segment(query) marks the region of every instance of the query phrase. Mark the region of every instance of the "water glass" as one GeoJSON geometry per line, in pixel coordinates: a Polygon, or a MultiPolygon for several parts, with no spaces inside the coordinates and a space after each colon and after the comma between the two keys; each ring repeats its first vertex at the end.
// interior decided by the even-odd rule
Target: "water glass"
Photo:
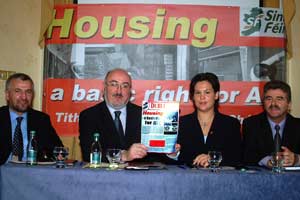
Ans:
{"type": "Polygon", "coordinates": [[[272,166],[272,171],[276,173],[280,173],[283,172],[283,167],[284,157],[282,152],[275,152],[273,153],[272,154],[271,162],[272,166]]]}
{"type": "Polygon", "coordinates": [[[208,154],[208,158],[209,168],[210,168],[212,172],[217,172],[219,168],[219,166],[222,160],[222,156],[221,152],[217,151],[209,151],[208,154]]]}
{"type": "Polygon", "coordinates": [[[112,170],[118,169],[121,159],[121,149],[107,149],[106,156],[109,162],[109,169],[112,170]]]}
{"type": "Polygon", "coordinates": [[[56,168],[65,168],[65,162],[69,153],[69,151],[68,147],[55,147],[53,151],[53,154],[55,158],[56,162],[56,168]]]}

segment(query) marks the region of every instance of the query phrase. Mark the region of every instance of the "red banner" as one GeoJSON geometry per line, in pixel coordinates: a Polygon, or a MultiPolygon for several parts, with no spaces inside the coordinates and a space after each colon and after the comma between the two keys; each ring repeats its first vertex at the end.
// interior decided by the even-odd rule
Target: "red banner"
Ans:
{"type": "MultiPolygon", "coordinates": [[[[103,91],[103,80],[86,80],[64,79],[47,79],[44,84],[48,87],[45,89],[44,110],[50,115],[53,124],[60,135],[78,135],[78,125],[79,113],[84,109],[102,101],[103,91]]],[[[263,82],[237,82],[225,81],[221,82],[220,101],[220,111],[227,114],[234,116],[241,120],[248,116],[262,111],[260,95],[263,82]]],[[[131,101],[136,104],[141,105],[143,100],[177,101],[180,101],[180,116],[194,111],[192,104],[189,100],[189,82],[185,81],[156,81],[134,80],[131,101]]]]}
{"type": "Polygon", "coordinates": [[[260,95],[264,81],[277,79],[284,80],[285,76],[285,54],[284,21],[281,9],[222,6],[139,4],[81,4],[79,5],[61,5],[55,7],[54,19],[49,27],[46,37],[47,47],[45,53],[44,111],[48,113],[59,135],[78,135],[78,125],[79,113],[84,109],[102,101],[103,91],[103,80],[107,71],[117,68],[123,68],[129,72],[133,80],[132,102],[139,105],[145,100],[164,101],[180,101],[180,116],[194,111],[193,105],[189,100],[189,81],[195,74],[203,72],[213,72],[221,79],[220,105],[220,111],[233,116],[242,121],[244,118],[262,111],[260,95]]]}
{"type": "MultiPolygon", "coordinates": [[[[189,45],[199,48],[204,48],[212,46],[246,46],[285,47],[284,37],[246,37],[240,35],[240,17],[240,7],[216,6],[190,5],[175,5],[121,4],[92,4],[84,5],[72,5],[56,6],[54,19],[48,30],[46,44],[69,43],[116,44],[154,44],[177,45],[189,45]]],[[[281,33],[284,31],[283,24],[283,19],[279,22],[267,23],[264,31],[270,31],[274,33],[281,33]]],[[[262,22],[256,22],[262,16],[254,16],[243,20],[251,21],[252,25],[245,25],[257,29],[255,26],[262,22]]],[[[266,21],[269,18],[278,18],[275,13],[266,13],[266,21]]],[[[249,15],[251,14],[249,9],[249,15]]]]}

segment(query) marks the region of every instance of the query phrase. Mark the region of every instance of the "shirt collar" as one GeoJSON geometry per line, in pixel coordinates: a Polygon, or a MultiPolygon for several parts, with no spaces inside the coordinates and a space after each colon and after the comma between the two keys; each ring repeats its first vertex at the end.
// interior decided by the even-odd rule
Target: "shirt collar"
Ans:
{"type": "MultiPolygon", "coordinates": [[[[9,109],[10,117],[10,118],[12,121],[16,120],[17,117],[20,117],[16,112],[11,109],[9,109]]],[[[20,116],[24,118],[23,119],[27,120],[27,112],[24,113],[20,116]]]]}
{"type": "Polygon", "coordinates": [[[268,117],[267,118],[269,123],[271,127],[273,135],[275,135],[276,131],[275,130],[275,126],[278,125],[280,126],[280,130],[279,131],[282,138],[282,136],[283,130],[285,126],[286,121],[286,117],[278,124],[274,122],[268,117]]]}
{"type": "Polygon", "coordinates": [[[121,111],[122,114],[125,114],[126,117],[126,106],[122,108],[117,110],[112,107],[106,103],[106,105],[111,115],[112,117],[113,115],[113,119],[115,115],[114,112],[117,111],[121,111]]]}

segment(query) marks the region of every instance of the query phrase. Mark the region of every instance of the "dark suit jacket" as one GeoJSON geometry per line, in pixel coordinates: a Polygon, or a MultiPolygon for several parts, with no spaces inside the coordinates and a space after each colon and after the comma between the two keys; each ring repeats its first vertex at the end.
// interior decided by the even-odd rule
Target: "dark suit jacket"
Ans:
{"type": "MultiPolygon", "coordinates": [[[[83,159],[85,161],[89,161],[90,151],[91,145],[93,141],[93,134],[97,132],[100,133],[100,142],[103,150],[110,148],[121,148],[120,138],[116,129],[114,125],[113,119],[104,101],[94,106],[89,108],[88,108],[80,113],[79,122],[79,128],[80,136],[79,136],[83,159]]],[[[125,139],[125,149],[127,149],[134,143],[140,143],[141,127],[141,107],[128,102],[127,107],[127,111],[125,139]]]]}
{"type": "MultiPolygon", "coordinates": [[[[266,156],[270,155],[274,150],[274,142],[271,127],[268,121],[266,113],[264,112],[259,114],[248,118],[243,121],[243,160],[245,165],[257,165],[260,160],[266,156]]],[[[300,130],[300,119],[292,116],[288,114],[286,119],[286,123],[283,132],[282,145],[287,147],[293,152],[299,154],[300,152],[300,136],[299,132],[300,130]]]]}
{"type": "MultiPolygon", "coordinates": [[[[30,131],[35,130],[36,132],[36,137],[38,145],[38,155],[42,157],[42,153],[46,153],[48,156],[53,154],[52,153],[54,146],[63,146],[61,141],[52,125],[50,121],[50,117],[46,114],[32,109],[29,109],[27,116],[28,141],[29,139],[29,135],[30,131]]],[[[10,117],[9,110],[8,106],[4,106],[0,108],[0,165],[6,162],[12,150],[12,130],[10,117]]]]}
{"type": "MultiPolygon", "coordinates": [[[[83,159],[83,161],[90,162],[90,151],[91,145],[93,141],[93,134],[97,132],[100,133],[100,143],[102,147],[103,151],[102,161],[106,161],[105,153],[108,148],[117,148],[122,149],[122,148],[119,136],[114,124],[113,119],[106,105],[105,101],[104,101],[94,106],[89,108],[88,108],[80,113],[79,121],[80,143],[83,159]]],[[[132,144],[141,142],[141,107],[136,105],[129,102],[126,107],[127,111],[126,121],[125,138],[125,148],[127,151],[132,144]]],[[[158,161],[170,164],[173,164],[173,160],[169,159],[163,154],[159,154],[150,153],[143,159],[134,161],[145,161],[147,162],[158,161]]]]}
{"type": "Polygon", "coordinates": [[[194,159],[200,154],[207,154],[211,150],[221,151],[223,159],[222,160],[221,165],[234,166],[239,165],[241,160],[241,141],[240,124],[238,120],[232,117],[216,112],[205,144],[204,141],[204,137],[199,123],[197,118],[197,112],[184,116],[180,118],[180,124],[179,131],[178,142],[181,146],[181,151],[178,160],[188,165],[192,165],[194,159]]]}

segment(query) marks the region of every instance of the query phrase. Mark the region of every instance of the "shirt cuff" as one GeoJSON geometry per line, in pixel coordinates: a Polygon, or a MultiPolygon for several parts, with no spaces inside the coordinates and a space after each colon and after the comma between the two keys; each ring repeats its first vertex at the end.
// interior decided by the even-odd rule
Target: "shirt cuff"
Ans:
{"type": "Polygon", "coordinates": [[[300,166],[300,155],[298,154],[293,154],[295,155],[294,166],[300,166]]]}
{"type": "Polygon", "coordinates": [[[268,164],[268,162],[271,158],[271,156],[267,156],[265,157],[259,161],[258,165],[268,167],[267,162],[268,164]]]}
{"type": "Polygon", "coordinates": [[[171,159],[172,159],[177,161],[180,154],[180,151],[179,151],[175,154],[177,155],[167,154],[166,153],[167,157],[169,157],[171,159]]]}

